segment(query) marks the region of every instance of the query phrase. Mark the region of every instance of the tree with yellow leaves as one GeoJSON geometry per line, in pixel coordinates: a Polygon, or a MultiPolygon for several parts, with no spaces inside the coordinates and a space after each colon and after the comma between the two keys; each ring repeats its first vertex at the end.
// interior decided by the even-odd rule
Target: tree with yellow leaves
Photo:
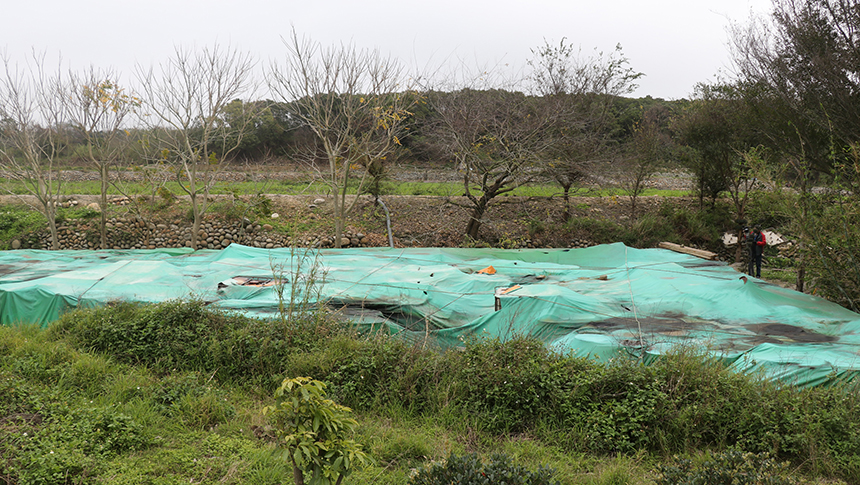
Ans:
{"type": "Polygon", "coordinates": [[[106,229],[107,195],[110,184],[110,167],[119,162],[131,138],[123,125],[140,104],[140,100],[118,85],[118,76],[110,70],[102,70],[92,67],[88,70],[80,73],[71,72],[67,83],[63,85],[63,100],[67,118],[72,127],[82,139],[84,146],[83,156],[98,169],[100,176],[100,194],[99,205],[101,214],[99,228],[101,249],[108,249],[106,229]]]}

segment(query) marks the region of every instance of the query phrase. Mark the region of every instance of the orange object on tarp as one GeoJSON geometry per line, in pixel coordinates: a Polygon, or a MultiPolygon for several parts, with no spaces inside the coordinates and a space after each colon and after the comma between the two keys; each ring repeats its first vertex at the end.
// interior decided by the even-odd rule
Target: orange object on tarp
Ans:
{"type": "Polygon", "coordinates": [[[496,274],[496,270],[493,266],[489,266],[476,272],[478,273],[476,274],[486,274],[491,275],[496,274]]]}

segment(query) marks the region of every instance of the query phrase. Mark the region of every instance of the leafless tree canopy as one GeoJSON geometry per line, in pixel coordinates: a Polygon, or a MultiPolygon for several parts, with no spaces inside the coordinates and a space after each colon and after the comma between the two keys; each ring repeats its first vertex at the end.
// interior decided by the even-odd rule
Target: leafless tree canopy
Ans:
{"type": "MultiPolygon", "coordinates": [[[[335,219],[335,245],[340,247],[345,215],[353,205],[347,203],[347,186],[355,168],[361,166],[366,167],[386,159],[398,145],[409,108],[416,98],[411,92],[400,61],[382,55],[376,50],[361,50],[350,44],[326,47],[307,38],[302,38],[293,30],[291,37],[284,40],[287,52],[283,65],[273,65],[270,72],[270,88],[277,98],[287,104],[290,114],[315,134],[328,164],[328,171],[325,178],[334,197],[335,219]]],[[[317,153],[309,153],[308,160],[317,158],[317,153]]],[[[364,183],[363,177],[359,183],[359,193],[364,183]]]]}
{"type": "Polygon", "coordinates": [[[509,77],[502,71],[484,71],[474,75],[470,81],[463,73],[453,77],[468,80],[455,88],[429,90],[427,100],[437,115],[436,123],[431,132],[451,160],[455,161],[462,176],[464,194],[469,202],[470,218],[465,234],[476,239],[486,210],[494,198],[530,181],[537,173],[538,162],[546,156],[551,137],[546,136],[557,114],[547,103],[541,102],[541,98],[524,94],[521,90],[523,80],[509,77]]]}
{"type": "MultiPolygon", "coordinates": [[[[137,74],[142,104],[140,118],[149,128],[150,135],[162,151],[148,154],[153,162],[165,163],[171,166],[182,189],[190,196],[194,218],[191,241],[196,248],[202,218],[209,206],[209,192],[215,181],[215,175],[222,170],[230,156],[238,147],[252,117],[250,112],[243,117],[233,118],[233,125],[223,121],[224,110],[231,101],[253,93],[252,73],[255,63],[250,55],[233,48],[216,46],[195,52],[177,47],[174,58],[160,65],[158,69],[138,67],[137,74]]],[[[255,105],[245,103],[249,108],[255,105]]]]}
{"type": "Polygon", "coordinates": [[[4,70],[0,85],[0,166],[10,179],[22,182],[27,192],[35,197],[39,205],[39,209],[47,218],[54,249],[59,249],[56,222],[56,213],[62,186],[61,180],[58,176],[58,158],[67,133],[67,122],[62,105],[62,79],[59,69],[55,72],[47,71],[44,55],[35,55],[27,66],[13,65],[4,52],[0,57],[4,70]]]}
{"type": "Polygon", "coordinates": [[[613,159],[618,157],[619,148],[612,138],[612,126],[615,121],[615,114],[612,110],[615,98],[629,94],[637,87],[636,81],[643,75],[630,68],[628,59],[624,56],[620,45],[611,53],[596,52],[588,58],[563,39],[556,46],[547,42],[539,48],[531,50],[533,57],[528,63],[533,69],[530,80],[532,88],[554,111],[554,126],[544,134],[552,138],[544,167],[544,173],[562,187],[565,204],[565,221],[570,217],[569,196],[571,189],[589,174],[608,166],[613,159]]]}

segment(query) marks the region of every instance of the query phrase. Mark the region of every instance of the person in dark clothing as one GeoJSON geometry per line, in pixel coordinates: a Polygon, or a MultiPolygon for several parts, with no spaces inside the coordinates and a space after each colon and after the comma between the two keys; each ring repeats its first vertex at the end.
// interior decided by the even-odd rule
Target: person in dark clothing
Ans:
{"type": "Polygon", "coordinates": [[[766,244],[766,236],[762,233],[760,225],[756,225],[753,231],[747,235],[747,243],[749,251],[749,260],[748,275],[760,278],[761,276],[761,265],[764,248],[766,244]]]}

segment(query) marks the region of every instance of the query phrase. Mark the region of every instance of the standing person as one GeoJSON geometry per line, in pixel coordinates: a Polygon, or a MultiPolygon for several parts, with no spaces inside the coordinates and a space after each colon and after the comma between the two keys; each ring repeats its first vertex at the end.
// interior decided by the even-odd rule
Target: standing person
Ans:
{"type": "Polygon", "coordinates": [[[764,248],[766,244],[766,236],[762,233],[760,225],[756,225],[753,231],[747,235],[747,243],[749,250],[749,260],[748,275],[760,278],[761,274],[761,265],[764,248]]]}

